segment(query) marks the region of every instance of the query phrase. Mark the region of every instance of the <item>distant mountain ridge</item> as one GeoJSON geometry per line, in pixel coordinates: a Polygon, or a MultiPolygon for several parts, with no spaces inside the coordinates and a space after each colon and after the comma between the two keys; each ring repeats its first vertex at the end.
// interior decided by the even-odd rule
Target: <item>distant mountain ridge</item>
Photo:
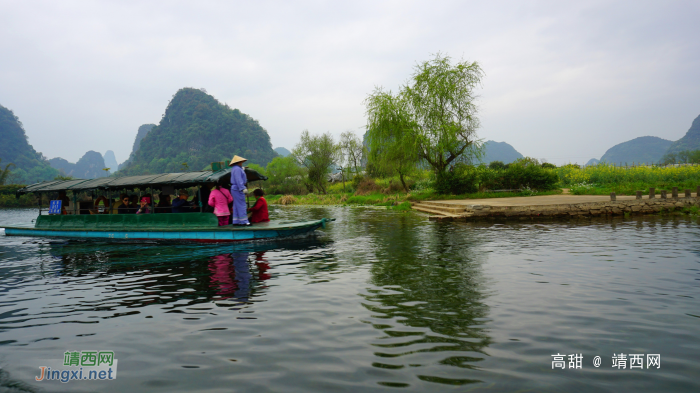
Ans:
{"type": "Polygon", "coordinates": [[[115,170],[124,168],[132,161],[135,154],[140,147],[141,142],[146,135],[157,125],[153,124],[144,124],[139,127],[137,134],[133,145],[132,150],[128,158],[121,164],[116,167],[115,166],[115,170]]]}
{"type": "Polygon", "coordinates": [[[109,172],[112,173],[116,172],[118,169],[118,164],[115,156],[113,151],[111,150],[107,150],[103,155],[104,163],[105,167],[110,168],[109,172]]]}
{"type": "Polygon", "coordinates": [[[681,151],[692,150],[700,150],[700,115],[695,118],[686,134],[682,138],[677,141],[673,142],[669,147],[665,153],[677,153],[681,151]]]}
{"type": "Polygon", "coordinates": [[[60,174],[56,169],[52,168],[46,158],[40,153],[36,151],[28,142],[28,138],[22,124],[19,119],[11,110],[0,105],[0,149],[0,157],[3,170],[7,164],[13,163],[15,167],[11,169],[10,182],[18,184],[31,184],[54,178],[60,174]]]}
{"type": "Polygon", "coordinates": [[[291,154],[291,152],[287,149],[283,147],[276,147],[278,148],[274,148],[274,151],[280,155],[280,156],[285,157],[291,154]]]}
{"type": "Polygon", "coordinates": [[[488,164],[494,161],[500,161],[506,164],[512,163],[518,159],[523,158],[523,155],[516,150],[513,146],[505,142],[497,142],[490,140],[484,143],[484,156],[481,161],[486,164],[488,164]]]}
{"type": "Polygon", "coordinates": [[[105,177],[110,174],[103,170],[105,167],[105,163],[103,157],[100,153],[93,151],[87,151],[77,163],[73,164],[64,159],[59,157],[49,160],[51,166],[61,171],[65,176],[69,176],[80,179],[89,179],[105,177]]]}
{"type": "Polygon", "coordinates": [[[621,165],[619,164],[646,163],[656,163],[662,158],[664,154],[673,143],[672,141],[653,136],[643,136],[616,145],[607,150],[605,154],[601,157],[600,162],[604,162],[621,165]]]}
{"type": "Polygon", "coordinates": [[[230,160],[233,155],[238,155],[248,159],[248,163],[253,163],[264,166],[277,155],[272,149],[267,131],[252,117],[217,101],[214,97],[199,89],[183,88],[175,94],[166,109],[165,114],[158,125],[153,128],[141,139],[132,159],[120,168],[119,174],[126,175],[154,174],[169,172],[180,172],[184,170],[200,170],[208,166],[211,162],[230,160]]]}

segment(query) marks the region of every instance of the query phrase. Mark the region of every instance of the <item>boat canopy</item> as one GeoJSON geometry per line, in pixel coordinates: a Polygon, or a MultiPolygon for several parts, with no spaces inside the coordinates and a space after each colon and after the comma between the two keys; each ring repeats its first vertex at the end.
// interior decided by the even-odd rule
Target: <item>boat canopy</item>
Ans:
{"type": "MultiPolygon", "coordinates": [[[[91,179],[53,180],[29,185],[21,189],[17,190],[17,194],[51,192],[72,190],[79,191],[94,189],[102,189],[106,190],[138,188],[146,187],[157,188],[161,186],[188,187],[210,183],[215,183],[226,176],[230,179],[230,168],[213,171],[204,171],[177,173],[167,173],[163,174],[117,177],[107,177],[91,179]]],[[[268,178],[251,169],[244,168],[248,181],[267,180],[268,178]]]]}

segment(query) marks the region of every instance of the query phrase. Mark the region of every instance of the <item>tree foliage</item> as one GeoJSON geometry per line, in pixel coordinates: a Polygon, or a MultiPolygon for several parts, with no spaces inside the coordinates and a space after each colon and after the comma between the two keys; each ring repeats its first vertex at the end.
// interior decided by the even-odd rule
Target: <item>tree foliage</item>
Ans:
{"type": "Polygon", "coordinates": [[[327,174],[329,173],[333,164],[339,159],[340,147],[335,142],[332,135],[329,133],[318,135],[311,135],[308,130],[304,130],[301,135],[300,141],[292,151],[292,155],[299,165],[306,168],[307,178],[307,184],[310,189],[315,189],[322,193],[326,193],[327,174]]]}
{"type": "Polygon", "coordinates": [[[669,152],[664,155],[660,161],[660,165],[679,164],[700,164],[700,150],[683,150],[685,151],[673,152],[669,152]]]}
{"type": "Polygon", "coordinates": [[[285,157],[276,157],[269,163],[265,169],[265,173],[269,178],[267,182],[272,193],[277,194],[304,194],[305,188],[301,181],[305,174],[304,168],[299,166],[294,156],[290,155],[285,157]]]}
{"type": "Polygon", "coordinates": [[[438,54],[431,60],[418,64],[408,83],[395,95],[378,87],[366,100],[367,114],[367,126],[371,147],[384,146],[386,151],[390,148],[411,149],[410,153],[396,155],[402,159],[412,155],[417,159],[427,163],[439,177],[454,162],[470,162],[472,158],[479,156],[481,143],[476,134],[479,124],[477,113],[475,89],[480,85],[484,73],[478,63],[461,61],[453,65],[449,56],[438,54]]]}
{"type": "Polygon", "coordinates": [[[365,151],[362,140],[352,131],[346,131],[341,134],[340,142],[341,160],[341,165],[349,169],[350,172],[354,173],[358,173],[362,165],[362,161],[365,151]]]}
{"type": "Polygon", "coordinates": [[[264,166],[277,155],[272,149],[268,133],[256,120],[236,109],[232,109],[199,89],[185,88],[178,91],[168,105],[164,115],[159,124],[148,132],[141,141],[132,161],[118,172],[123,175],[132,175],[153,173],[176,172],[182,170],[182,163],[187,163],[189,168],[204,168],[212,162],[230,159],[234,154],[247,158],[249,163],[255,163],[264,166]]]}
{"type": "Polygon", "coordinates": [[[366,100],[369,130],[368,135],[368,156],[373,174],[398,175],[403,187],[407,191],[406,177],[416,170],[419,159],[419,154],[416,149],[414,134],[410,131],[413,126],[408,102],[399,96],[394,96],[389,92],[378,90],[366,100]]]}
{"type": "Polygon", "coordinates": [[[547,163],[540,164],[535,158],[525,157],[505,165],[494,165],[497,161],[492,162],[489,167],[481,166],[475,168],[477,175],[480,188],[492,190],[521,189],[528,188],[532,190],[543,191],[555,189],[559,179],[555,166],[547,163]]]}
{"type": "MultiPolygon", "coordinates": [[[[11,172],[11,168],[16,167],[14,163],[7,163],[4,169],[0,170],[0,186],[5,184],[9,178],[9,176],[11,172]]],[[[0,164],[2,160],[0,157],[0,164]]]]}

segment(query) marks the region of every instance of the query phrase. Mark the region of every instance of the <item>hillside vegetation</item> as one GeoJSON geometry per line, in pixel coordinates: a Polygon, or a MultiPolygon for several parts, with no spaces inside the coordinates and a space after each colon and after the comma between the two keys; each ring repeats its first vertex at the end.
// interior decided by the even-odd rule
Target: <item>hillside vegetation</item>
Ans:
{"type": "Polygon", "coordinates": [[[665,153],[667,154],[672,153],[680,153],[681,151],[685,151],[700,150],[700,115],[693,120],[690,128],[687,132],[682,138],[675,142],[673,142],[665,153]]]}
{"type": "Polygon", "coordinates": [[[156,125],[154,124],[143,124],[138,128],[134,143],[132,147],[132,150],[128,158],[123,163],[118,165],[119,166],[115,168],[115,172],[118,169],[126,168],[131,161],[133,161],[134,156],[140,147],[140,144],[143,139],[156,125]]]}
{"type": "Polygon", "coordinates": [[[657,163],[662,157],[667,150],[674,142],[653,136],[643,136],[618,144],[607,150],[600,160],[600,162],[606,162],[618,165],[637,163],[657,163]]]}
{"type": "Polygon", "coordinates": [[[166,109],[165,114],[159,124],[151,129],[140,142],[140,146],[129,163],[119,171],[117,175],[133,175],[175,172],[186,170],[200,170],[208,166],[211,162],[229,160],[235,154],[247,158],[250,164],[266,165],[277,155],[272,149],[268,133],[256,120],[236,109],[232,109],[201,90],[190,88],[183,88],[176,93],[166,109]]]}
{"type": "Polygon", "coordinates": [[[4,169],[6,165],[11,163],[15,165],[11,169],[8,181],[16,183],[29,184],[52,179],[60,173],[51,166],[43,155],[35,151],[33,147],[28,143],[28,139],[22,124],[17,116],[10,110],[0,105],[0,149],[0,157],[4,169]]]}

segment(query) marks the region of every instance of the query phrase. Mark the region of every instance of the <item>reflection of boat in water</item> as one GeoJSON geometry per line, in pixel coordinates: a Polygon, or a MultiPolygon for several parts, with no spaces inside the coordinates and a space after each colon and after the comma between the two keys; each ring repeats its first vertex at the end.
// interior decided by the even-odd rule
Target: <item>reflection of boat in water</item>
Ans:
{"type": "MultiPolygon", "coordinates": [[[[308,234],[320,228],[325,228],[326,223],[335,220],[324,218],[319,220],[275,221],[254,224],[250,226],[219,226],[216,216],[205,211],[202,201],[210,186],[226,176],[230,177],[230,169],[224,169],[214,172],[208,171],[82,180],[48,181],[28,186],[17,192],[38,194],[40,203],[42,194],[73,193],[72,210],[68,209],[64,214],[42,214],[41,206],[34,227],[6,227],[5,235],[13,236],[65,237],[91,239],[187,241],[204,242],[229,242],[265,239],[275,239],[308,234]],[[157,208],[146,214],[97,214],[89,209],[77,209],[77,193],[95,192],[112,195],[127,190],[150,190],[154,194],[163,190],[197,186],[198,211],[183,213],[160,213],[157,208]]],[[[246,170],[249,181],[264,180],[257,172],[246,170]]]]}
{"type": "Polygon", "coordinates": [[[210,286],[215,287],[221,300],[231,298],[235,298],[241,301],[246,301],[251,291],[251,281],[254,275],[250,272],[252,267],[256,271],[257,281],[269,280],[270,276],[267,272],[270,267],[264,256],[265,251],[254,253],[255,259],[251,267],[248,260],[249,256],[249,252],[237,252],[217,255],[210,258],[209,266],[211,283],[210,286]]]}
{"type": "Polygon", "coordinates": [[[290,263],[290,255],[298,255],[302,251],[325,250],[333,241],[320,237],[312,236],[300,239],[284,239],[274,242],[244,242],[229,244],[213,244],[181,243],[177,244],[108,242],[66,239],[37,242],[43,250],[40,264],[42,275],[54,277],[78,277],[102,288],[102,296],[76,301],[88,308],[99,307],[105,303],[115,304],[132,309],[155,303],[169,304],[176,309],[184,310],[184,306],[214,301],[219,302],[218,306],[225,307],[237,302],[248,303],[265,294],[269,286],[266,282],[274,277],[271,273],[278,264],[286,265],[290,263]]]}

